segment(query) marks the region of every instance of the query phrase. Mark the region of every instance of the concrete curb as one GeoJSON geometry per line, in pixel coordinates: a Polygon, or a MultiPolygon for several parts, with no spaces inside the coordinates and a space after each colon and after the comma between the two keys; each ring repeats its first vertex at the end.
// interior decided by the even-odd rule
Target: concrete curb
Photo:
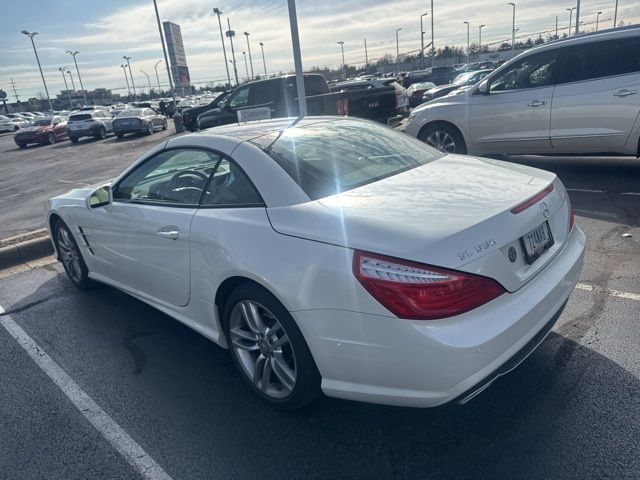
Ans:
{"type": "Polygon", "coordinates": [[[8,245],[0,248],[0,270],[6,269],[12,267],[50,255],[54,253],[53,247],[49,235],[40,237],[8,245]]]}

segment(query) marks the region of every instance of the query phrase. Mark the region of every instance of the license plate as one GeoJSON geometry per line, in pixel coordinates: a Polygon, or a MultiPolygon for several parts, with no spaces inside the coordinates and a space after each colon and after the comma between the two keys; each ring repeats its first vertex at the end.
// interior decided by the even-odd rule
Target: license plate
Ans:
{"type": "Polygon", "coordinates": [[[525,253],[525,257],[528,264],[531,264],[553,245],[554,241],[549,224],[546,220],[545,222],[526,234],[520,239],[525,253]]]}

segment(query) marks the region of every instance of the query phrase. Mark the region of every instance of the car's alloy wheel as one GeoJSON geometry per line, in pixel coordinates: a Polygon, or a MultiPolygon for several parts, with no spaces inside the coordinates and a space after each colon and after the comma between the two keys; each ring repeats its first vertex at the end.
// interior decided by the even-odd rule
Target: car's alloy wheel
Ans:
{"type": "Polygon", "coordinates": [[[249,377],[253,384],[267,396],[275,398],[283,398],[291,394],[296,384],[297,375],[296,358],[287,333],[282,325],[268,309],[259,303],[249,300],[244,300],[235,305],[231,313],[230,326],[230,335],[231,345],[245,374],[249,377]]]}
{"type": "Polygon", "coordinates": [[[106,130],[104,127],[100,127],[97,132],[96,139],[105,139],[106,137],[106,130]]]}
{"type": "Polygon", "coordinates": [[[53,144],[56,142],[56,138],[54,133],[49,133],[47,137],[47,143],[49,144],[53,144]]]}
{"type": "Polygon", "coordinates": [[[454,140],[450,134],[446,132],[442,131],[435,131],[428,135],[426,139],[426,143],[435,148],[443,152],[448,153],[455,153],[456,149],[456,145],[454,140]]]}
{"type": "Polygon", "coordinates": [[[224,308],[223,325],[233,361],[245,379],[256,393],[270,403],[280,408],[290,409],[299,407],[309,402],[320,394],[320,375],[304,338],[290,314],[278,300],[262,287],[248,283],[237,287],[228,298],[224,308]]]}
{"type": "Polygon", "coordinates": [[[147,132],[150,135],[154,133],[153,123],[149,122],[147,132]]]}
{"type": "Polygon", "coordinates": [[[67,226],[59,219],[54,228],[55,235],[54,237],[60,259],[69,278],[74,285],[81,289],[88,289],[93,283],[88,277],[88,270],[75,239],[67,226]]]}

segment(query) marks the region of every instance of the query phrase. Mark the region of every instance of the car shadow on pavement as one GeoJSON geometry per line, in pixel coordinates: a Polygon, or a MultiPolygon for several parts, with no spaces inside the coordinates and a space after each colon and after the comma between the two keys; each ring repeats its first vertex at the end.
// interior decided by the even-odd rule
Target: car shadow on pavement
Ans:
{"type": "Polygon", "coordinates": [[[152,456],[178,478],[209,478],[215,474],[225,478],[249,478],[259,474],[260,479],[305,478],[393,479],[636,478],[640,477],[640,380],[626,369],[598,353],[554,332],[517,370],[497,380],[492,386],[464,406],[450,405],[432,409],[410,409],[358,403],[323,397],[298,411],[280,411],[265,404],[250,391],[231,364],[229,353],[173,319],[115,289],[102,285],[89,292],[76,291],[56,266],[52,275],[32,294],[5,309],[124,429],[138,438],[152,456]]]}

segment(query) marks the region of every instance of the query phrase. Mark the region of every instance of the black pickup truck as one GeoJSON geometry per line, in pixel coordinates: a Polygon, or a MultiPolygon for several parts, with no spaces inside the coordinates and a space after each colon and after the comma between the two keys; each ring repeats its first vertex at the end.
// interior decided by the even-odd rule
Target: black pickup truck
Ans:
{"type": "Polygon", "coordinates": [[[234,91],[232,90],[224,91],[208,104],[184,109],[181,113],[183,118],[183,124],[186,130],[197,131],[198,127],[197,120],[199,115],[205,112],[218,108],[220,102],[227,99],[229,95],[234,91]]]}
{"type": "MultiPolygon", "coordinates": [[[[297,87],[295,74],[286,76],[251,82],[236,88],[228,98],[218,104],[218,108],[201,113],[198,117],[197,123],[200,130],[221,125],[238,122],[241,115],[257,111],[264,113],[268,107],[270,118],[287,117],[296,117],[299,112],[297,94],[297,87]]],[[[304,77],[308,115],[352,115],[386,123],[388,119],[396,116],[396,94],[394,87],[385,87],[362,90],[331,93],[324,77],[318,74],[305,74],[304,77]]]]}

